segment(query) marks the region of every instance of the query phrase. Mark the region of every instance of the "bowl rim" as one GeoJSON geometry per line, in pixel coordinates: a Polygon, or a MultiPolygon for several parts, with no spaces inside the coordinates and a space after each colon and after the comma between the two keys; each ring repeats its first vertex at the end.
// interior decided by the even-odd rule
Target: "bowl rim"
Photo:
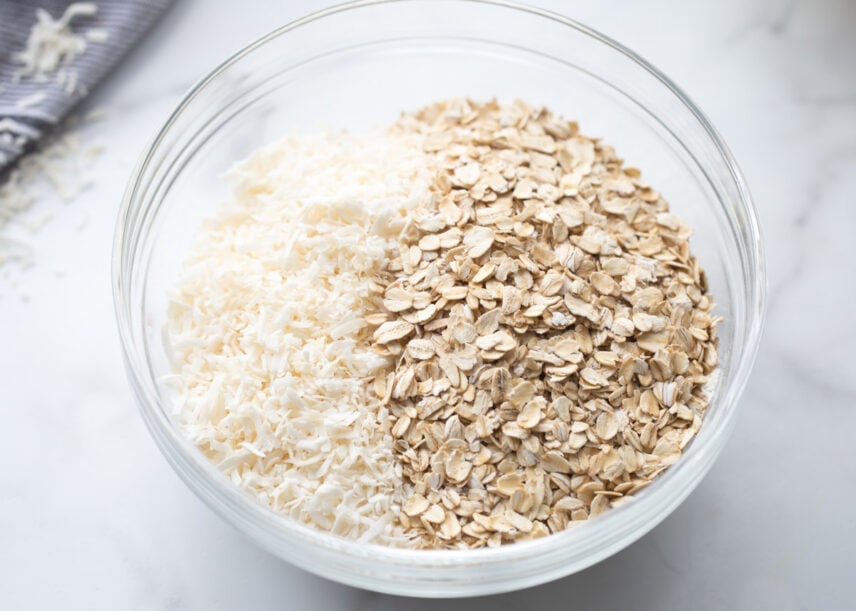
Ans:
{"type": "MultiPolygon", "coordinates": [[[[307,526],[264,507],[229,481],[195,448],[169,419],[160,402],[150,373],[144,348],[136,346],[124,276],[126,263],[125,247],[128,225],[134,215],[137,191],[154,154],[187,108],[207,86],[229,68],[269,42],[307,24],[335,15],[363,8],[390,4],[423,3],[427,0],[355,0],[323,9],[290,22],[257,39],[233,54],[192,86],[145,148],[132,173],[122,200],[114,237],[112,271],[114,306],[125,364],[139,409],[151,433],[172,466],[198,496],[205,487],[222,506],[214,508],[234,525],[238,512],[268,534],[276,534],[292,542],[298,539],[347,556],[422,568],[460,567],[466,565],[483,566],[528,558],[570,544],[582,529],[592,531],[591,538],[596,538],[598,531],[608,534],[611,523],[631,510],[641,514],[646,505],[653,506],[657,492],[669,484],[673,474],[687,469],[690,464],[701,463],[706,472],[722,447],[702,446],[688,452],[631,501],[577,527],[538,539],[493,548],[444,550],[399,548],[347,539],[307,526]]],[[[749,238],[754,241],[746,250],[754,256],[755,269],[754,281],[748,288],[747,312],[751,313],[745,332],[747,341],[733,366],[734,376],[717,402],[732,408],[720,425],[724,436],[730,434],[736,414],[736,404],[745,387],[759,348],[765,316],[766,292],[766,267],[757,215],[749,189],[732,153],[706,116],[672,80],[636,53],[609,37],[575,20],[558,13],[507,0],[445,0],[452,3],[485,5],[490,7],[524,12],[571,28],[627,57],[670,91],[701,125],[727,168],[738,192],[749,238]]],[[[637,539],[659,523],[690,492],[691,488],[667,511],[649,520],[637,530],[637,539]]],[[[576,568],[586,568],[617,550],[593,555],[590,562],[583,561],[576,568]]]]}

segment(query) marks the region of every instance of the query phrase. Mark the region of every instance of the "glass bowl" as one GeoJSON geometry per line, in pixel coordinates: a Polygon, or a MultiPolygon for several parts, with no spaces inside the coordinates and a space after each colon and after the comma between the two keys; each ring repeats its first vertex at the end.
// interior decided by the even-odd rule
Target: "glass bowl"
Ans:
{"type": "Polygon", "coordinates": [[[684,500],[708,471],[732,431],[738,404],[758,347],[764,308],[764,268],[757,222],[745,182],[722,139],[695,105],[667,78],[628,49],[578,23],[556,14],[502,2],[447,0],[410,0],[391,2],[358,2],[323,11],[276,30],[227,60],[190,91],[143,154],[127,187],[116,231],[113,274],[115,305],[128,373],[143,417],[163,454],[188,486],[213,509],[264,548],[299,567],[347,584],[383,592],[420,596],[462,596],[501,592],[535,585],[579,571],[617,552],[652,529],[684,500]],[[222,172],[259,147],[288,133],[333,128],[356,129],[393,122],[403,109],[415,109],[433,101],[462,96],[478,99],[524,99],[578,121],[583,134],[604,138],[668,200],[676,213],[697,229],[691,247],[707,271],[719,314],[721,366],[704,425],[679,462],[628,503],[560,534],[498,548],[459,551],[405,550],[357,543],[305,527],[268,510],[226,479],[184,438],[171,417],[169,386],[163,382],[170,369],[161,338],[167,303],[166,295],[202,221],[225,196],[222,172]]]}

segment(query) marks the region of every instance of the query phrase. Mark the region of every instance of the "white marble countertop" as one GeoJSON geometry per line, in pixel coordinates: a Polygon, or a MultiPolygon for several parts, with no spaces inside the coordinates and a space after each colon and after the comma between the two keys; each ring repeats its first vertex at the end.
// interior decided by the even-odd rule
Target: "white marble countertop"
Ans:
{"type": "Polygon", "coordinates": [[[635,545],[582,573],[533,589],[492,598],[439,602],[399,599],[356,590],[306,574],[256,548],[196,499],[169,468],[145,430],[127,386],[111,307],[110,258],[114,219],[125,183],[143,146],[190,85],[228,55],[278,24],[323,6],[325,2],[179,0],[163,22],[88,104],[108,108],[109,116],[83,129],[84,140],[104,143],[107,152],[94,164],[95,186],[71,205],[46,195],[33,212],[54,217],[32,239],[36,266],[0,278],[0,410],[0,606],[4,609],[423,609],[563,608],[852,610],[856,517],[854,510],[856,387],[854,300],[856,271],[856,86],[856,3],[849,0],[732,0],[705,3],[615,0],[593,3],[539,0],[542,6],[565,12],[627,44],[669,74],[708,113],[734,151],[755,195],[768,256],[770,301],[767,330],[735,434],[709,476],[677,511],[635,545]]]}

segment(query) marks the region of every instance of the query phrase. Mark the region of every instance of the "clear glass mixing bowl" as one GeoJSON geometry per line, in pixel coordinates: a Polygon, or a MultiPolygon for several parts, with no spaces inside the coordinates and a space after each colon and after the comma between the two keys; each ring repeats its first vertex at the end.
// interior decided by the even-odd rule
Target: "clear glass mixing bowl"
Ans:
{"type": "Polygon", "coordinates": [[[555,14],[500,2],[441,0],[409,0],[398,2],[358,2],[318,13],[274,31],[225,62],[189,92],[140,160],[129,183],[117,227],[114,268],[115,305],[130,380],[145,421],[168,461],[191,489],[224,518],[274,554],[322,576],[372,590],[418,596],[454,596],[492,593],[527,587],[579,571],[624,548],[663,520],[694,489],[721,451],[733,425],[738,403],[759,344],[764,302],[764,267],[757,223],[746,185],[727,147],[704,116],[671,81],[632,52],[584,26],[555,14]],[[691,244],[707,272],[722,322],[720,374],[703,427],[680,461],[630,502],[561,534],[499,548],[464,551],[414,551],[359,544],[304,527],[265,509],[227,480],[182,435],[171,419],[168,390],[162,378],[170,370],[161,339],[167,292],[201,221],[226,196],[221,173],[253,150],[285,134],[343,127],[353,129],[392,122],[400,111],[455,96],[527,100],[579,121],[582,133],[602,137],[668,199],[674,211],[697,229],[691,244]]]}

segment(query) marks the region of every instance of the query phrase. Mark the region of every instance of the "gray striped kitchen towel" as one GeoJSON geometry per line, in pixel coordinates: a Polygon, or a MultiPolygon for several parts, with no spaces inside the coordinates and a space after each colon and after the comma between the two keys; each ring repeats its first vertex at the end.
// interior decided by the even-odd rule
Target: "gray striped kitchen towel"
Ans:
{"type": "Polygon", "coordinates": [[[95,2],[70,2],[66,0],[0,0],[0,173],[31,148],[67,115],[72,108],[105,76],[155,22],[173,0],[99,0],[95,2]]]}

